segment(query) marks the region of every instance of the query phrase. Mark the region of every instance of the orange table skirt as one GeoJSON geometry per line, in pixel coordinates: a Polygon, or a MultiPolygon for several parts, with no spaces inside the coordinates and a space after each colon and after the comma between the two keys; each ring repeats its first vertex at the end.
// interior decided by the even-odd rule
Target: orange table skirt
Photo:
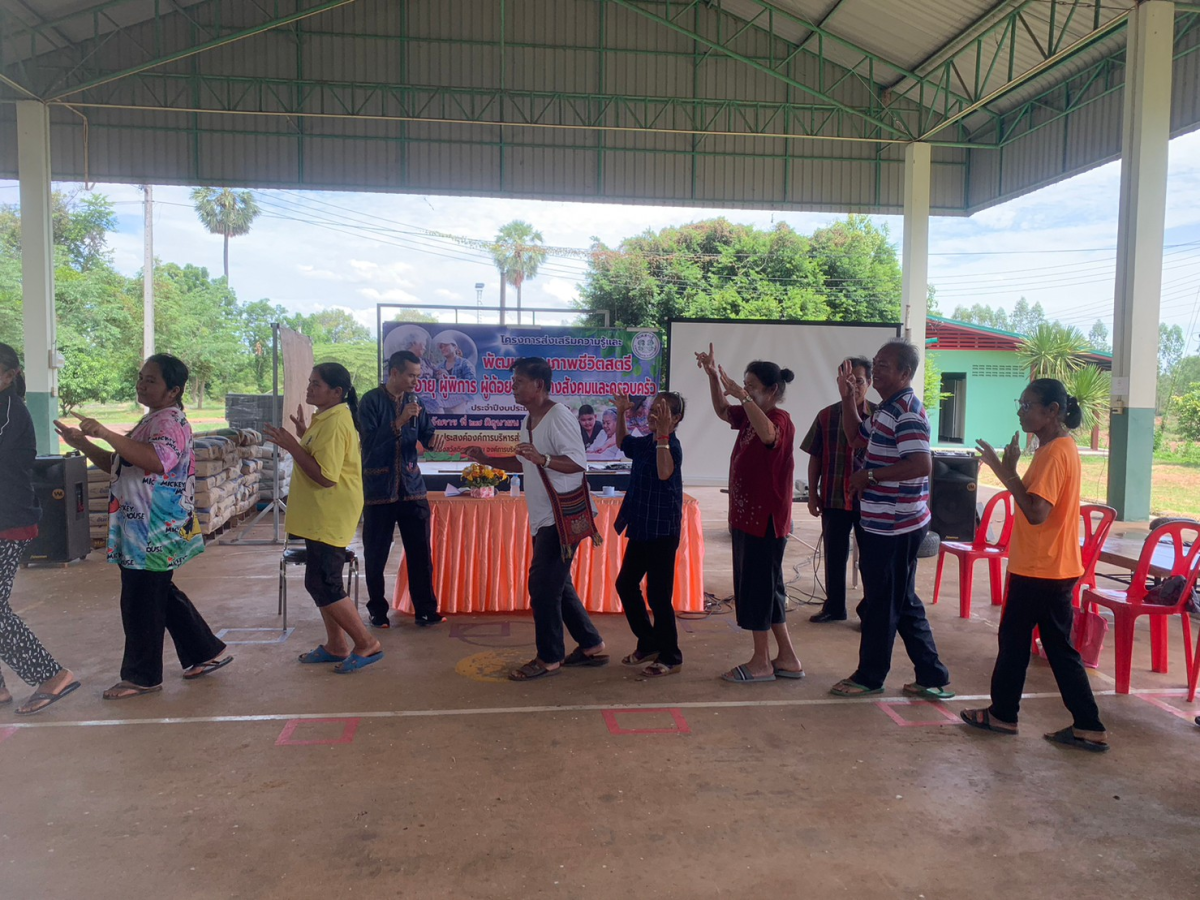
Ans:
{"type": "MultiPolygon", "coordinates": [[[[445,614],[477,612],[504,612],[529,609],[528,572],[533,552],[525,497],[513,498],[503,494],[491,499],[428,497],[431,509],[433,581],[441,612],[445,614]]],[[[627,540],[613,531],[622,498],[593,495],[598,508],[597,525],[605,541],[599,548],[587,540],[579,547],[572,569],[574,585],[589,612],[622,612],[615,585],[627,540]]],[[[680,611],[703,611],[704,542],[699,505],[693,497],[685,495],[681,540],[677,555],[673,605],[680,611]]],[[[395,583],[394,608],[412,613],[406,561],[402,561],[395,583]]]]}

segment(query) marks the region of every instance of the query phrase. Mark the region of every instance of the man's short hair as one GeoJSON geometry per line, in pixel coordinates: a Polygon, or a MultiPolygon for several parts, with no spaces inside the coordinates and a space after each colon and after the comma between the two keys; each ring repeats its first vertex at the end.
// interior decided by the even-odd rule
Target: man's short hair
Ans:
{"type": "Polygon", "coordinates": [[[920,356],[916,347],[910,342],[901,338],[896,338],[884,344],[881,350],[892,353],[900,368],[908,371],[910,377],[915,376],[920,363],[920,356]]]}
{"type": "Polygon", "coordinates": [[[589,404],[584,404],[579,407],[578,414],[579,416],[588,415],[595,415],[594,408],[589,404]]]}
{"type": "Polygon", "coordinates": [[[393,353],[389,356],[388,363],[389,374],[393,370],[398,370],[403,371],[406,364],[411,363],[420,366],[422,361],[417,355],[408,350],[401,350],[393,353]]]}
{"type": "Polygon", "coordinates": [[[552,379],[552,370],[547,360],[540,357],[525,357],[516,359],[512,364],[509,370],[514,374],[518,374],[533,381],[542,380],[545,391],[549,392],[552,379]]]}

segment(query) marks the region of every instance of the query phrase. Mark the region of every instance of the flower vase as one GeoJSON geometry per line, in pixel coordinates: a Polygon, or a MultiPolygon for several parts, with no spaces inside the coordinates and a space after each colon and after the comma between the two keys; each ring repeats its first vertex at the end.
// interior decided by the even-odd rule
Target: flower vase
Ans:
{"type": "Polygon", "coordinates": [[[495,496],[495,486],[486,486],[484,487],[476,487],[470,489],[470,496],[473,498],[481,498],[479,499],[492,498],[495,496]]]}

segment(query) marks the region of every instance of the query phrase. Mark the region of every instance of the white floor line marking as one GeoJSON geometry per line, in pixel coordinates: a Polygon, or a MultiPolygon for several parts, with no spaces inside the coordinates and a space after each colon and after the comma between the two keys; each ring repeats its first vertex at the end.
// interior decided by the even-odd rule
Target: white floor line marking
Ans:
{"type": "MultiPolygon", "coordinates": [[[[913,697],[881,697],[874,695],[868,698],[818,698],[783,700],[713,701],[672,702],[667,700],[650,703],[624,703],[617,701],[607,703],[543,706],[415,710],[332,712],[130,719],[13,723],[8,727],[19,729],[39,729],[85,727],[234,723],[246,723],[311,719],[388,718],[434,718],[464,716],[514,715],[602,711],[616,709],[628,710],[673,708],[678,709],[723,709],[832,706],[860,704],[866,710],[878,703],[910,703],[913,697]]],[[[1146,693],[1160,696],[1186,696],[1186,689],[1138,690],[1130,694],[1146,693]]],[[[988,694],[960,695],[946,702],[972,702],[991,701],[988,694]]],[[[1048,692],[1021,695],[1023,700],[1060,699],[1060,694],[1048,692]]],[[[1097,691],[1095,696],[1117,696],[1114,691],[1097,691]]]]}

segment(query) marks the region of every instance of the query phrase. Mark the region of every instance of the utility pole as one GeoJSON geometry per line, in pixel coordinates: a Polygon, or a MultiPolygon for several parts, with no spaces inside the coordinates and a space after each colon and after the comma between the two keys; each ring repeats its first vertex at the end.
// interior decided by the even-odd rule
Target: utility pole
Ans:
{"type": "Polygon", "coordinates": [[[153,276],[154,261],[153,250],[153,209],[152,186],[147,184],[142,186],[144,194],[144,247],[143,292],[144,315],[143,320],[143,358],[147,358],[155,353],[155,322],[153,276]]]}

